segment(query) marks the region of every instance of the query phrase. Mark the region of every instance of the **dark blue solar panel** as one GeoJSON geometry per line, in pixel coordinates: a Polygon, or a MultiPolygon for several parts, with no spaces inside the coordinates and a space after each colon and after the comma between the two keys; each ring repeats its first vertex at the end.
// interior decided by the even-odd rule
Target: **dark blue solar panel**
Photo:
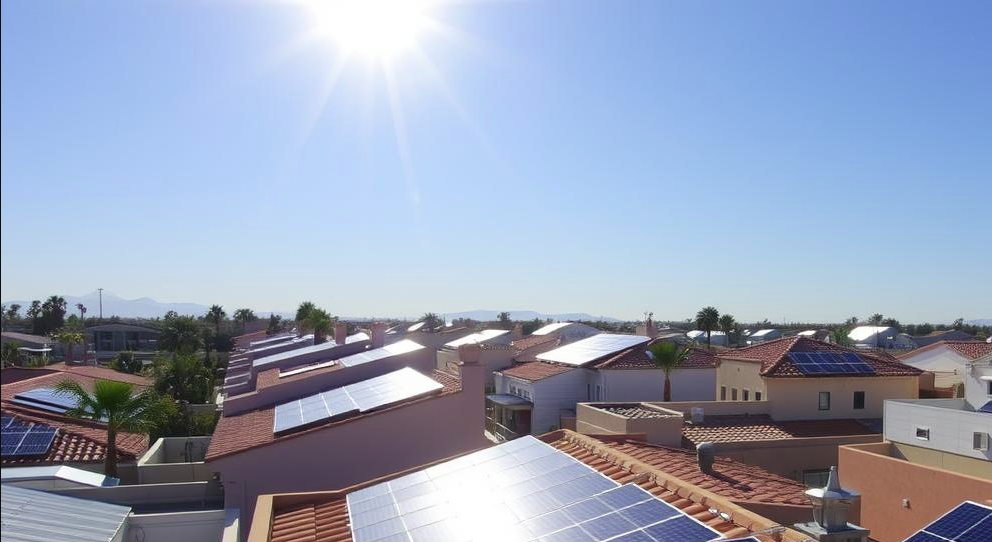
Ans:
{"type": "Polygon", "coordinates": [[[617,512],[612,514],[601,516],[580,524],[580,527],[592,536],[595,540],[600,541],[625,533],[635,530],[636,526],[621,516],[617,512]]]}
{"type": "Polygon", "coordinates": [[[966,501],[936,521],[925,528],[925,531],[949,539],[955,539],[969,529],[992,514],[992,510],[966,501]]]}
{"type": "Polygon", "coordinates": [[[957,538],[958,542],[992,542],[992,515],[990,515],[960,536],[957,538]]]}
{"type": "Polygon", "coordinates": [[[531,519],[523,523],[524,527],[535,536],[539,537],[570,526],[575,522],[562,512],[564,511],[559,510],[531,519]]]}
{"type": "Polygon", "coordinates": [[[611,509],[601,502],[595,499],[587,499],[564,508],[565,513],[577,523],[591,519],[598,516],[604,515],[611,512],[611,509]]]}
{"type": "Polygon", "coordinates": [[[988,401],[982,406],[978,409],[979,412],[990,413],[992,413],[992,401],[988,401]]]}
{"type": "Polygon", "coordinates": [[[643,529],[649,535],[660,542],[703,542],[719,537],[718,533],[686,516],[681,516],[643,529]]]}
{"type": "Polygon", "coordinates": [[[49,427],[41,426],[36,425],[29,431],[15,451],[14,455],[38,455],[47,453],[52,443],[57,432],[57,429],[49,427]]]}
{"type": "Polygon", "coordinates": [[[28,431],[25,429],[20,430],[4,430],[0,439],[0,455],[5,456],[15,455],[15,452],[20,443],[26,435],[28,431]]]}
{"type": "Polygon", "coordinates": [[[855,353],[847,352],[789,352],[788,356],[799,370],[805,374],[874,374],[873,369],[855,353]]]}
{"type": "Polygon", "coordinates": [[[667,519],[681,515],[680,511],[668,504],[657,499],[653,499],[648,501],[634,505],[618,512],[639,527],[644,527],[661,521],[667,519]]]}
{"type": "Polygon", "coordinates": [[[619,509],[654,498],[653,496],[634,484],[626,484],[617,488],[606,491],[597,496],[598,499],[609,506],[614,509],[619,509]]]}
{"type": "Polygon", "coordinates": [[[910,537],[903,542],[947,542],[941,538],[923,531],[919,531],[910,537]]]}
{"type": "MultiPolygon", "coordinates": [[[[656,542],[649,536],[641,531],[635,531],[613,539],[609,542],[656,542]]],[[[759,542],[756,539],[755,542],[759,542]]]]}
{"type": "Polygon", "coordinates": [[[59,407],[67,409],[76,407],[77,403],[74,397],[57,391],[51,388],[38,388],[17,394],[15,398],[23,399],[59,407]]]}
{"type": "Polygon", "coordinates": [[[594,539],[579,527],[575,526],[540,538],[540,542],[592,542],[594,539]]]}
{"type": "Polygon", "coordinates": [[[2,422],[0,422],[0,428],[6,428],[13,422],[14,418],[15,417],[9,416],[2,416],[2,422]]]}

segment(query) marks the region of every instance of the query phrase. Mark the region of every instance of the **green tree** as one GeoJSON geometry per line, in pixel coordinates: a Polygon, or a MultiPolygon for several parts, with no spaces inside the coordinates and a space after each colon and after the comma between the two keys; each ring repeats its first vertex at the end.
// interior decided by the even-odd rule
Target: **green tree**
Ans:
{"type": "Polygon", "coordinates": [[[443,325],[443,320],[435,313],[431,312],[427,312],[422,316],[420,320],[424,322],[425,331],[430,332],[436,331],[440,327],[443,325]]]}
{"type": "Polygon", "coordinates": [[[663,341],[656,341],[648,347],[648,351],[654,364],[662,370],[664,374],[664,383],[663,400],[667,402],[671,401],[671,387],[670,376],[673,370],[684,363],[690,352],[689,348],[671,342],[663,341]]]}
{"type": "Polygon", "coordinates": [[[111,368],[121,372],[132,374],[137,374],[141,372],[143,368],[143,364],[141,360],[137,359],[133,351],[128,350],[117,353],[111,363],[111,368]]]}
{"type": "Polygon", "coordinates": [[[841,346],[845,346],[849,347],[853,345],[853,341],[849,338],[848,334],[850,329],[846,327],[839,327],[832,330],[831,334],[834,343],[841,346]]]}
{"type": "Polygon", "coordinates": [[[514,326],[509,312],[504,311],[497,314],[497,321],[502,328],[506,329],[510,329],[514,326]]]}
{"type": "Polygon", "coordinates": [[[202,339],[200,327],[192,316],[177,316],[167,320],[159,336],[157,343],[159,350],[170,352],[176,355],[193,354],[201,347],[202,339]]]}
{"type": "Polygon", "coordinates": [[[246,327],[249,322],[257,320],[255,313],[251,309],[245,308],[241,308],[234,311],[233,318],[241,323],[241,331],[243,335],[246,331],[246,327]]]}
{"type": "Polygon", "coordinates": [[[170,310],[165,313],[163,320],[168,321],[179,317],[180,316],[177,312],[173,310],[170,310]]]}
{"type": "MultiPolygon", "coordinates": [[[[720,330],[724,332],[728,339],[728,345],[737,327],[737,323],[734,317],[729,314],[725,314],[719,317],[718,323],[720,330]]],[[[737,344],[738,341],[736,337],[733,343],[737,344]]]]}
{"type": "Polygon", "coordinates": [[[85,321],[85,315],[87,311],[87,308],[81,303],[77,303],[76,306],[77,310],[79,310],[80,314],[80,320],[85,321]]]}
{"type": "Polygon", "coordinates": [[[924,323],[916,326],[915,330],[915,334],[920,335],[928,335],[934,331],[934,326],[929,323],[924,323]]]}
{"type": "Polygon", "coordinates": [[[41,301],[37,300],[33,300],[26,312],[26,316],[31,320],[32,329],[32,333],[37,335],[45,333],[44,331],[41,319],[43,313],[41,301]]]}
{"type": "Polygon", "coordinates": [[[282,331],[285,327],[281,316],[274,313],[269,315],[269,322],[266,331],[267,335],[273,335],[282,331]]]}
{"type": "Polygon", "coordinates": [[[70,417],[100,420],[106,420],[107,432],[107,446],[105,456],[105,475],[118,478],[116,438],[120,432],[147,433],[163,420],[168,408],[159,395],[149,390],[136,393],[133,385],[129,383],[105,380],[97,380],[91,393],[74,380],[66,379],[56,385],[55,390],[59,393],[75,399],[77,406],[66,411],[66,415],[70,417]]]}
{"type": "Polygon", "coordinates": [[[207,319],[213,323],[216,336],[220,334],[220,323],[227,317],[226,313],[221,305],[217,305],[215,304],[210,307],[206,315],[207,319]]]}
{"type": "MultiPolygon", "coordinates": [[[[84,337],[82,333],[73,331],[63,330],[53,333],[52,338],[63,345],[65,352],[65,360],[68,364],[74,361],[74,357],[73,353],[75,345],[84,343],[84,337]]],[[[85,357],[85,350],[84,352],[84,359],[85,357]]]]}
{"type": "Polygon", "coordinates": [[[846,325],[849,329],[850,328],[856,327],[859,323],[859,318],[856,316],[852,316],[845,321],[845,327],[846,325]]]}
{"type": "Polygon", "coordinates": [[[212,388],[211,375],[211,370],[202,363],[195,355],[182,354],[172,357],[159,357],[153,365],[152,374],[154,381],[154,389],[159,393],[168,395],[177,401],[184,401],[194,404],[210,403],[210,392],[212,388]]]}
{"type": "Polygon", "coordinates": [[[20,354],[19,349],[21,346],[21,342],[14,340],[6,342],[2,344],[2,360],[4,365],[14,365],[19,362],[20,354]]]}
{"type": "Polygon", "coordinates": [[[313,308],[309,313],[304,321],[307,328],[313,332],[314,336],[314,343],[319,344],[324,342],[334,323],[334,318],[324,310],[319,308],[313,308]]]}
{"type": "Polygon", "coordinates": [[[63,296],[52,295],[42,305],[42,313],[43,329],[42,334],[48,334],[63,327],[67,310],[67,303],[63,296]]]}
{"type": "Polygon", "coordinates": [[[21,305],[14,303],[9,306],[3,306],[3,316],[5,322],[14,322],[19,320],[19,312],[21,308],[21,305]]]}
{"type": "Polygon", "coordinates": [[[869,325],[878,326],[882,325],[884,320],[884,316],[880,313],[875,313],[869,317],[867,321],[869,325]]]}
{"type": "Polygon", "coordinates": [[[952,325],[952,329],[960,331],[964,326],[964,319],[962,318],[957,318],[952,325]]]}
{"type": "Polygon", "coordinates": [[[313,302],[307,301],[303,301],[299,305],[295,315],[295,319],[297,326],[299,335],[301,336],[306,334],[306,326],[305,322],[312,311],[317,308],[313,302]]]}
{"type": "Polygon", "coordinates": [[[711,332],[718,327],[720,315],[717,309],[711,306],[707,306],[698,311],[695,318],[697,329],[704,331],[707,337],[707,343],[708,347],[711,346],[711,332]]]}

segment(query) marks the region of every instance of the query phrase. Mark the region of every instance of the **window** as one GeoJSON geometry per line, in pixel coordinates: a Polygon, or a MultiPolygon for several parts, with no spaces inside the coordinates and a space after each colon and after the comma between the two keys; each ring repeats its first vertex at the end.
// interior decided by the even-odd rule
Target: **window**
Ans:
{"type": "Polygon", "coordinates": [[[738,389],[736,388],[732,388],[731,391],[731,395],[732,401],[736,401],[738,398],[738,389]]]}
{"type": "Polygon", "coordinates": [[[987,383],[987,395],[992,396],[992,380],[989,380],[987,383]]]}
{"type": "Polygon", "coordinates": [[[596,385],[596,399],[598,402],[601,398],[601,387],[600,385],[596,385]]]}
{"type": "Polygon", "coordinates": [[[825,411],[830,410],[830,392],[820,391],[818,399],[818,410],[825,411]]]}
{"type": "Polygon", "coordinates": [[[747,388],[742,391],[742,400],[745,401],[749,401],[749,398],[750,392],[747,388]]]}
{"type": "Polygon", "coordinates": [[[761,401],[762,399],[762,392],[760,391],[756,391],[755,394],[755,401],[761,401]]]}
{"type": "Polygon", "coordinates": [[[930,427],[916,426],[915,433],[916,438],[922,440],[926,440],[926,441],[930,440],[930,427]]]}
{"type": "Polygon", "coordinates": [[[727,399],[727,387],[725,386],[721,386],[720,391],[720,400],[722,401],[726,401],[727,399]]]}
{"type": "Polygon", "coordinates": [[[853,408],[857,410],[864,409],[865,407],[865,391],[855,391],[853,395],[853,408]]]}
{"type": "Polygon", "coordinates": [[[826,469],[821,470],[804,470],[802,473],[804,486],[812,488],[821,488],[827,486],[830,471],[826,469]]]}
{"type": "Polygon", "coordinates": [[[990,446],[990,437],[989,433],[981,432],[973,432],[973,449],[979,451],[988,451],[990,446]]]}

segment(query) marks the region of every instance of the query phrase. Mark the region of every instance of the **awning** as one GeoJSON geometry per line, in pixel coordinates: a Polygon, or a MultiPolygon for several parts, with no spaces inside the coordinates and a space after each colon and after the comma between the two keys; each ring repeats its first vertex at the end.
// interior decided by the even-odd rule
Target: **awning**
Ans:
{"type": "Polygon", "coordinates": [[[533,407],[533,403],[517,396],[506,394],[495,394],[486,396],[487,401],[489,401],[506,408],[515,409],[529,409],[533,407]]]}

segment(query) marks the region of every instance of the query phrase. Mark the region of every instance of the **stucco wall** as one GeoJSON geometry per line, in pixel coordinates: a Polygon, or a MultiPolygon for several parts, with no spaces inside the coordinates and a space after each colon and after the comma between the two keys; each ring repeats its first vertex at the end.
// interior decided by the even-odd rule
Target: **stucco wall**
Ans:
{"type": "Polygon", "coordinates": [[[731,360],[721,360],[720,364],[717,369],[716,400],[732,400],[731,389],[738,388],[738,400],[742,400],[741,390],[748,389],[751,401],[756,400],[756,392],[761,392],[762,400],[768,399],[764,381],[759,374],[761,365],[760,363],[731,360]],[[720,387],[726,387],[727,391],[726,399],[721,399],[720,387]]]}
{"type": "Polygon", "coordinates": [[[843,487],[861,492],[860,524],[871,530],[871,538],[884,542],[898,542],[964,500],[991,502],[992,498],[992,481],[916,464],[888,456],[894,452],[890,443],[877,444],[841,447],[839,453],[839,472],[843,487]],[[907,506],[903,506],[903,499],[908,500],[907,506]]]}
{"type": "Polygon", "coordinates": [[[155,514],[135,514],[129,517],[125,537],[122,539],[126,542],[171,542],[179,540],[183,542],[215,542],[221,539],[226,523],[224,510],[195,510],[197,511],[163,513],[155,514]]]}
{"type": "Polygon", "coordinates": [[[926,399],[915,402],[909,401],[889,401],[885,403],[884,432],[886,440],[992,462],[992,450],[973,450],[974,432],[982,432],[992,435],[992,416],[985,413],[968,411],[964,399],[926,399]],[[927,439],[917,437],[917,428],[927,430],[927,439]]]}
{"type": "Polygon", "coordinates": [[[680,412],[672,411],[660,406],[653,407],[666,416],[654,418],[646,418],[632,419],[609,412],[599,407],[609,405],[602,403],[579,403],[577,408],[576,431],[586,434],[598,435],[605,434],[643,434],[646,441],[650,443],[678,448],[682,446],[682,436],[683,416],[680,412]]]}
{"type": "Polygon", "coordinates": [[[771,405],[771,416],[777,420],[811,419],[876,418],[882,418],[884,401],[888,399],[916,399],[919,393],[917,376],[909,377],[859,377],[795,378],[765,378],[768,395],[771,405]],[[818,396],[821,391],[831,392],[830,410],[818,410],[818,396]],[[865,391],[865,409],[853,409],[853,395],[855,391],[865,391]]]}
{"type": "Polygon", "coordinates": [[[542,434],[557,429],[560,423],[560,417],[562,410],[574,410],[578,402],[587,400],[587,385],[589,381],[588,371],[581,369],[575,369],[531,384],[533,406],[531,424],[532,434],[542,434]]]}
{"type": "Polygon", "coordinates": [[[862,444],[880,442],[882,437],[878,435],[859,435],[855,436],[798,438],[780,440],[746,441],[714,444],[718,456],[732,458],[748,464],[758,466],[801,482],[803,471],[825,470],[838,464],[838,446],[849,444],[862,444]]]}
{"type": "MultiPolygon", "coordinates": [[[[603,393],[599,400],[604,401],[659,401],[663,400],[664,374],[660,369],[639,369],[635,370],[598,370],[598,382],[602,384],[603,393]]],[[[716,368],[712,369],[682,369],[673,371],[670,378],[672,401],[715,400],[716,378],[716,368]]]]}
{"type": "Polygon", "coordinates": [[[912,353],[899,359],[904,363],[923,370],[935,373],[934,387],[949,387],[962,382],[965,369],[965,358],[954,351],[942,345],[919,353],[912,353]]]}

